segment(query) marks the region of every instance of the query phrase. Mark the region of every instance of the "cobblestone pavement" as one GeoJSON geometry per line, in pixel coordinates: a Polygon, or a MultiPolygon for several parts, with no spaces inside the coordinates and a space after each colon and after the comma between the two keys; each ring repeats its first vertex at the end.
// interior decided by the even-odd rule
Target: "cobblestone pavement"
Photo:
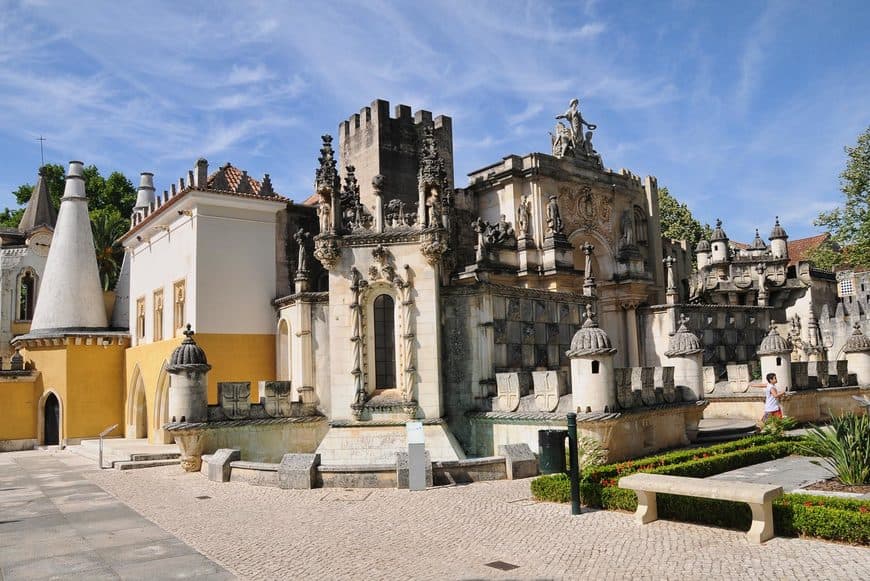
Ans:
{"type": "Polygon", "coordinates": [[[47,579],[85,579],[89,581],[107,579],[147,580],[176,578],[209,579],[233,579],[233,575],[177,539],[86,479],[86,474],[96,472],[95,464],[65,453],[25,452],[0,454],[0,581],[47,579]]]}
{"type": "Polygon", "coordinates": [[[175,466],[123,472],[107,471],[88,474],[93,481],[177,537],[245,579],[328,579],[457,579],[478,578],[501,579],[555,578],[578,579],[870,579],[870,549],[820,541],[776,538],[760,546],[748,544],[742,532],[668,521],[638,527],[630,514],[595,510],[573,518],[567,506],[531,501],[528,480],[481,483],[415,492],[386,489],[364,490],[327,489],[294,491],[255,487],[242,483],[212,483],[199,474],[187,474],[175,466]],[[516,567],[505,572],[485,565],[499,560],[516,567]]]}

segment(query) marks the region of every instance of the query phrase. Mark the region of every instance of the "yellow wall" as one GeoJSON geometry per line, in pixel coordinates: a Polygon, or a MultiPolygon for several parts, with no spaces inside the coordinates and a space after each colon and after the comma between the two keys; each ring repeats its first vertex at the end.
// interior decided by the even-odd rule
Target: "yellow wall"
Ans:
{"type": "Polygon", "coordinates": [[[34,374],[17,378],[6,378],[0,379],[0,418],[0,440],[37,439],[37,413],[38,401],[42,392],[38,385],[38,377],[34,374]]]}
{"type": "MultiPolygon", "coordinates": [[[[35,347],[25,350],[25,358],[31,360],[35,368],[41,372],[41,389],[37,390],[37,401],[44,392],[54,391],[61,400],[62,418],[62,439],[74,439],[94,437],[111,424],[123,424],[124,377],[123,373],[124,347],[114,344],[109,346],[76,344],[77,338],[70,337],[64,340],[67,344],[35,347]]],[[[39,412],[34,405],[34,414],[39,412]]]]}
{"type": "MultiPolygon", "coordinates": [[[[258,381],[275,379],[275,335],[211,334],[195,334],[194,339],[205,352],[207,359],[212,368],[208,375],[208,400],[212,405],[217,403],[217,383],[221,381],[250,381],[252,386],[251,395],[252,402],[259,402],[257,390],[258,381]]],[[[159,426],[154,414],[158,383],[161,370],[183,338],[173,338],[168,340],[131,347],[126,350],[125,410],[132,409],[130,398],[135,397],[135,378],[137,365],[145,389],[150,442],[155,442],[160,440],[159,426]]],[[[135,418],[126,417],[127,425],[135,424],[135,418]]]]}
{"type": "Polygon", "coordinates": [[[111,425],[118,424],[119,428],[111,434],[123,434],[124,377],[123,372],[124,354],[125,348],[116,344],[104,347],[100,345],[77,345],[73,344],[68,346],[67,357],[67,387],[68,397],[63,409],[64,410],[67,438],[94,437],[111,425]]]}
{"type": "MultiPolygon", "coordinates": [[[[61,439],[66,438],[67,430],[67,415],[65,411],[68,399],[67,392],[67,353],[65,345],[60,344],[55,346],[44,346],[24,349],[22,354],[26,361],[32,362],[33,367],[40,372],[37,400],[45,393],[50,391],[54,392],[60,401],[61,407],[61,439]]],[[[38,414],[38,405],[35,404],[34,414],[38,414]]]]}
{"type": "Polygon", "coordinates": [[[31,324],[30,322],[11,322],[11,335],[15,336],[29,333],[31,324]]]}

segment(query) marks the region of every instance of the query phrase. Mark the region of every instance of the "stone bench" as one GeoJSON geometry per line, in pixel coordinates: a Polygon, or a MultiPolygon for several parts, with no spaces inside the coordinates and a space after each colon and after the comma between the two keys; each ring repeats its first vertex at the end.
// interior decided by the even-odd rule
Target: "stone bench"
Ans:
{"type": "Polygon", "coordinates": [[[774,536],[772,501],[783,495],[783,487],[764,484],[756,484],[722,480],[714,480],[686,477],[640,473],[625,476],[619,480],[619,488],[634,490],[637,494],[638,504],[634,519],[641,525],[657,520],[656,494],[660,493],[748,503],[752,513],[752,524],[747,534],[748,541],[755,543],[762,543],[774,536]]]}

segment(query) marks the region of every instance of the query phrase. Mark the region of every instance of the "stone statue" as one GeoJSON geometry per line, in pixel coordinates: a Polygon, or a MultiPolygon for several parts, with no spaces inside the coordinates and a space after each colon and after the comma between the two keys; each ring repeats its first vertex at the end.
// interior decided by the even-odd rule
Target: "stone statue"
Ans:
{"type": "Polygon", "coordinates": [[[563,225],[557,201],[557,197],[554,195],[550,195],[547,207],[547,236],[561,235],[564,234],[563,225]]]}
{"type": "Polygon", "coordinates": [[[441,208],[440,195],[436,187],[430,189],[430,194],[426,201],[427,209],[428,227],[431,228],[441,227],[441,208]]]}
{"type": "Polygon", "coordinates": [[[585,151],[583,135],[583,126],[585,125],[589,130],[593,131],[597,129],[597,126],[589,123],[584,120],[579,109],[579,100],[575,98],[570,101],[568,110],[564,114],[556,116],[556,119],[564,119],[570,124],[570,137],[572,148],[574,152],[585,151]]]}
{"type": "Polygon", "coordinates": [[[621,220],[621,226],[622,234],[621,241],[621,246],[626,247],[634,246],[634,227],[631,209],[627,209],[622,213],[621,220]]]}
{"type": "Polygon", "coordinates": [[[307,273],[308,269],[308,263],[305,239],[311,235],[309,233],[300,229],[296,231],[293,237],[298,245],[297,273],[307,273]]]}
{"type": "Polygon", "coordinates": [[[530,233],[529,226],[531,215],[531,204],[528,196],[524,196],[519,205],[517,212],[517,236],[520,238],[526,238],[530,233]]]}
{"type": "Polygon", "coordinates": [[[488,224],[479,217],[472,222],[472,228],[477,234],[476,262],[481,262],[485,259],[485,242],[484,238],[488,224]]]}
{"type": "Polygon", "coordinates": [[[567,156],[573,156],[575,152],[570,130],[562,122],[558,122],[555,129],[555,133],[550,133],[552,148],[552,156],[560,158],[567,156]]]}
{"type": "Polygon", "coordinates": [[[502,244],[510,238],[515,236],[514,227],[506,221],[506,217],[503,213],[496,224],[492,226],[492,236],[496,244],[502,244]]]}
{"type": "Polygon", "coordinates": [[[320,198],[317,209],[321,234],[332,232],[332,219],[331,196],[326,192],[320,192],[319,194],[320,198]]]}
{"type": "Polygon", "coordinates": [[[584,152],[586,156],[595,161],[598,166],[603,166],[603,162],[601,156],[594,148],[592,144],[592,140],[593,132],[588,130],[585,134],[584,147],[584,152]]]}

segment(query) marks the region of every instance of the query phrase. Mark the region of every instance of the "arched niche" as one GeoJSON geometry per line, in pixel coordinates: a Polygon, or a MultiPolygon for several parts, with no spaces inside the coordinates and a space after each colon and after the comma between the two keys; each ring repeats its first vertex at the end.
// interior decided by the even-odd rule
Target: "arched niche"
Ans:
{"type": "Polygon", "coordinates": [[[612,280],[615,270],[615,260],[608,243],[601,235],[596,232],[585,230],[574,230],[568,238],[573,247],[574,268],[578,270],[585,270],[586,257],[581,247],[587,242],[591,243],[594,247],[592,255],[592,268],[594,277],[598,282],[612,280]]]}

